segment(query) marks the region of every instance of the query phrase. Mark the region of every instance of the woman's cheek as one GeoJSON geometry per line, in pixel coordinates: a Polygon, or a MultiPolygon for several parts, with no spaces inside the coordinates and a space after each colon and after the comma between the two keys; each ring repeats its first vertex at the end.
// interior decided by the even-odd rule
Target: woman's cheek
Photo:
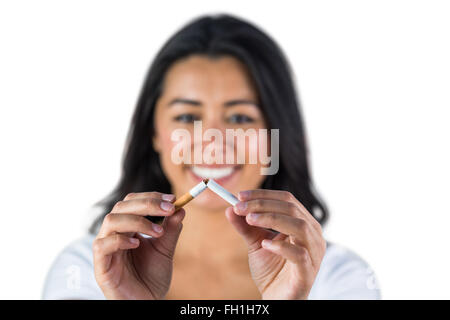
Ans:
{"type": "Polygon", "coordinates": [[[248,189],[252,189],[259,188],[261,184],[265,177],[261,175],[261,165],[260,158],[259,137],[256,139],[247,141],[245,148],[242,148],[239,152],[245,152],[245,157],[246,161],[243,170],[243,176],[241,180],[241,190],[248,189]]]}
{"type": "Polygon", "coordinates": [[[257,131],[257,135],[256,139],[251,140],[246,146],[247,159],[250,161],[246,163],[255,164],[259,168],[263,166],[266,161],[267,163],[268,152],[270,152],[270,145],[268,142],[268,137],[264,133],[264,131],[257,131]]]}
{"type": "Polygon", "coordinates": [[[170,183],[177,179],[179,174],[181,174],[182,168],[182,164],[178,164],[174,161],[173,157],[172,152],[176,146],[180,144],[180,142],[172,140],[172,135],[168,133],[160,135],[160,140],[161,145],[160,152],[160,160],[165,174],[169,179],[170,183]]]}

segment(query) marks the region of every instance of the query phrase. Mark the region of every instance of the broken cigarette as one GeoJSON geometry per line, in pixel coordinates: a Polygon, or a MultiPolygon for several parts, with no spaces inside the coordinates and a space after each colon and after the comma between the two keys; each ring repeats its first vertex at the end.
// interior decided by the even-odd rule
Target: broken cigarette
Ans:
{"type": "MultiPolygon", "coordinates": [[[[207,188],[208,179],[205,179],[199,183],[186,193],[179,198],[174,202],[175,210],[175,211],[181,208],[188,203],[193,199],[196,197],[207,188]]],[[[162,224],[165,218],[166,217],[160,216],[146,216],[147,219],[154,223],[158,224],[162,224]]]]}
{"type": "Polygon", "coordinates": [[[177,210],[185,205],[197,196],[207,188],[207,184],[209,179],[204,179],[204,180],[195,186],[188,192],[183,195],[174,202],[175,210],[177,210]]]}
{"type": "Polygon", "coordinates": [[[236,205],[239,201],[234,195],[224,188],[217,183],[212,179],[209,179],[206,184],[209,189],[214,192],[226,201],[232,205],[236,205]]]}

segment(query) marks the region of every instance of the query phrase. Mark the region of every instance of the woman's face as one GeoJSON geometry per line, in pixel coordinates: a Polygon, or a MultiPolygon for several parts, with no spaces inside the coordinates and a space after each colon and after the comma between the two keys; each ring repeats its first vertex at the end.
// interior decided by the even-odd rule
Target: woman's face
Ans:
{"type": "MultiPolygon", "coordinates": [[[[245,146],[239,146],[236,138],[233,147],[230,143],[230,139],[226,139],[226,129],[241,129],[246,130],[251,128],[257,130],[266,128],[265,120],[259,107],[258,96],[251,79],[244,65],[236,59],[230,56],[225,56],[213,59],[202,55],[192,55],[173,64],[166,73],[162,93],[156,105],[155,116],[155,134],[153,140],[153,146],[159,154],[162,168],[172,187],[173,193],[178,197],[187,192],[204,178],[213,178],[232,193],[237,194],[240,190],[254,189],[260,186],[264,179],[260,172],[262,165],[258,162],[250,164],[248,160],[253,156],[258,155],[258,143],[245,137],[245,146]],[[217,159],[218,154],[211,152],[205,152],[208,145],[215,146],[212,142],[194,138],[194,121],[201,121],[202,133],[211,128],[219,130],[224,138],[220,149],[215,150],[223,154],[223,164],[207,164],[208,153],[217,159]],[[172,141],[172,132],[177,129],[186,129],[190,134],[191,142],[183,141],[191,151],[192,159],[191,163],[176,164],[172,157],[172,149],[181,141],[172,141]],[[231,164],[226,163],[226,153],[232,151],[237,155],[244,155],[246,160],[244,164],[238,164],[236,160],[231,164]],[[203,148],[204,156],[201,164],[194,164],[194,146],[203,148]]],[[[217,210],[230,205],[208,190],[206,190],[194,201],[188,205],[206,207],[211,210],[217,210]]]]}

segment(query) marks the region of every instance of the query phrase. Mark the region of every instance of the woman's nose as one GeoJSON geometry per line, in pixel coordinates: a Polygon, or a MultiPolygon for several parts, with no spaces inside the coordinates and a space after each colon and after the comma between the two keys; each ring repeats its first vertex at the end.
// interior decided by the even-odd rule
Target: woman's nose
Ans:
{"type": "Polygon", "coordinates": [[[220,115],[216,114],[208,117],[205,117],[202,122],[203,128],[203,130],[214,129],[222,131],[225,131],[226,127],[226,121],[220,115]]]}
{"type": "Polygon", "coordinates": [[[216,160],[219,158],[225,159],[227,153],[232,153],[233,143],[229,143],[226,136],[227,124],[225,120],[215,118],[217,119],[212,119],[204,120],[197,124],[194,129],[194,134],[193,145],[202,145],[202,149],[209,148],[205,150],[214,149],[214,152],[216,160]]]}

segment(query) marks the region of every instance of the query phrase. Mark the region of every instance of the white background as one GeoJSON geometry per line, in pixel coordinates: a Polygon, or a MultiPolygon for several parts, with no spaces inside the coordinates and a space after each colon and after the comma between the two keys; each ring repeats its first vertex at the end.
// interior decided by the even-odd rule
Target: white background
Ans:
{"type": "Polygon", "coordinates": [[[0,6],[0,159],[1,228],[0,299],[39,299],[46,273],[57,253],[70,242],[84,234],[92,217],[91,206],[109,192],[119,177],[121,154],[131,114],[146,71],[153,56],[167,38],[187,21],[204,13],[229,12],[253,21],[276,39],[289,57],[296,75],[309,137],[313,174],[317,187],[331,210],[331,219],[326,229],[328,239],[349,247],[369,262],[380,280],[383,298],[450,298],[449,213],[450,152],[449,148],[450,90],[450,7],[443,1],[279,1],[266,3],[259,1],[165,1],[164,5],[149,1],[1,1],[0,6]]]}

